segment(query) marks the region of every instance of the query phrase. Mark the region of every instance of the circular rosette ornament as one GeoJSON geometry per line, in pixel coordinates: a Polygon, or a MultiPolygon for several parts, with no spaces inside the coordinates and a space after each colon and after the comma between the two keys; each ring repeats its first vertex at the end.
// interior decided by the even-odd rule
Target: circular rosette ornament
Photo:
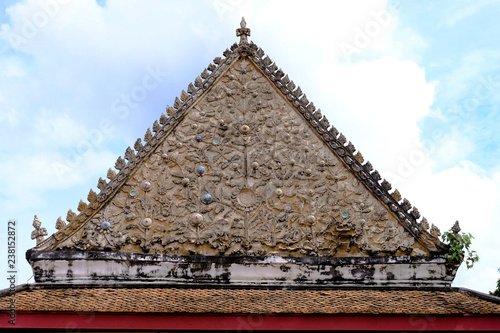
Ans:
{"type": "Polygon", "coordinates": [[[192,226],[197,227],[203,222],[204,218],[202,214],[198,213],[193,213],[189,218],[189,222],[192,226]]]}
{"type": "Polygon", "coordinates": [[[211,194],[207,193],[203,194],[201,199],[203,203],[208,205],[209,204],[211,203],[213,199],[211,194]]]}
{"type": "Polygon", "coordinates": [[[315,216],[311,214],[312,215],[308,215],[305,217],[305,221],[306,225],[311,226],[316,222],[316,218],[315,216]]]}
{"type": "Polygon", "coordinates": [[[108,221],[104,221],[101,223],[101,227],[103,230],[107,230],[110,229],[111,225],[112,224],[108,221]]]}
{"type": "Polygon", "coordinates": [[[240,126],[240,131],[242,134],[246,134],[250,132],[250,126],[246,125],[248,124],[244,124],[240,126]]]}
{"type": "Polygon", "coordinates": [[[141,188],[146,192],[150,191],[152,188],[152,183],[148,181],[143,181],[141,185],[141,188]]]}
{"type": "Polygon", "coordinates": [[[256,194],[252,189],[248,188],[244,188],[237,192],[233,193],[232,198],[233,203],[241,210],[246,211],[252,211],[256,209],[259,205],[262,200],[261,196],[256,194]]]}
{"type": "Polygon", "coordinates": [[[150,217],[142,219],[140,223],[144,228],[148,229],[153,225],[153,221],[150,217]]]}
{"type": "Polygon", "coordinates": [[[203,166],[198,166],[196,169],[196,173],[200,176],[201,176],[206,172],[206,168],[203,166]]]}
{"type": "Polygon", "coordinates": [[[99,218],[95,218],[91,220],[84,230],[82,234],[82,240],[85,244],[85,249],[93,249],[97,250],[110,249],[118,249],[123,243],[125,238],[122,233],[118,230],[116,225],[110,220],[106,218],[101,217],[99,218]]]}

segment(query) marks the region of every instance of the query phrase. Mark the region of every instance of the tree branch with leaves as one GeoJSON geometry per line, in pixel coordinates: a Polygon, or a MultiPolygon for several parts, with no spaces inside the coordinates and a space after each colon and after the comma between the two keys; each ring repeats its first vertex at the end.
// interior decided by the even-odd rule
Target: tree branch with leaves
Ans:
{"type": "Polygon", "coordinates": [[[479,261],[479,258],[476,251],[470,249],[471,241],[474,237],[469,233],[462,233],[458,221],[456,221],[453,227],[442,235],[442,239],[449,247],[448,253],[445,256],[449,263],[456,264],[460,264],[465,260],[467,268],[469,269],[473,267],[475,263],[479,261]]]}
{"type": "MultiPolygon", "coordinates": [[[[500,297],[500,277],[497,281],[496,291],[495,289],[493,292],[489,292],[491,296],[492,295],[495,296],[500,297]]],[[[498,271],[500,274],[500,269],[498,271]]]]}

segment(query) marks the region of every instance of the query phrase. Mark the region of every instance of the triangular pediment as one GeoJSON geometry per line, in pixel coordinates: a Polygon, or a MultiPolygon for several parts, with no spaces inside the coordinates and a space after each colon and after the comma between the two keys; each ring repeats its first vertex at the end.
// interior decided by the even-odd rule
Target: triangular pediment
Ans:
{"type": "Polygon", "coordinates": [[[108,172],[109,183],[101,178],[98,185],[100,194],[91,191],[88,197],[89,203],[80,202],[78,215],[71,212],[67,215],[68,225],[58,219],[59,231],[37,246],[37,251],[70,250],[80,251],[99,250],[132,253],[151,253],[169,255],[242,256],[266,256],[275,255],[289,257],[313,256],[334,257],[394,256],[412,255],[425,256],[443,250],[442,243],[427,231],[427,222],[418,223],[419,212],[390,187],[351,144],[328,121],[276,65],[254,43],[236,44],[224,53],[225,58],[217,58],[176,101],[173,108],[168,108],[169,117],[163,115],[134,147],[126,150],[125,159],[119,158],[115,166],[117,170],[108,172]]]}

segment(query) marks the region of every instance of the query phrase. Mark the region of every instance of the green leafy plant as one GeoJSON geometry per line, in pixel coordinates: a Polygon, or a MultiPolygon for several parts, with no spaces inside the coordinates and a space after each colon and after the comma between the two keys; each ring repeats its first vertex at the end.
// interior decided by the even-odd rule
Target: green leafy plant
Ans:
{"type": "Polygon", "coordinates": [[[449,245],[449,249],[447,254],[445,256],[449,263],[460,264],[465,258],[466,265],[468,269],[472,268],[475,263],[479,261],[479,258],[476,252],[470,249],[471,241],[474,237],[469,233],[461,233],[459,225],[457,221],[453,227],[442,235],[442,240],[449,245]]]}
{"type": "MultiPolygon", "coordinates": [[[[492,295],[495,296],[500,297],[500,279],[498,279],[497,282],[497,286],[495,291],[491,292],[489,292],[491,296],[492,295]]],[[[498,271],[500,274],[500,269],[498,271]]]]}

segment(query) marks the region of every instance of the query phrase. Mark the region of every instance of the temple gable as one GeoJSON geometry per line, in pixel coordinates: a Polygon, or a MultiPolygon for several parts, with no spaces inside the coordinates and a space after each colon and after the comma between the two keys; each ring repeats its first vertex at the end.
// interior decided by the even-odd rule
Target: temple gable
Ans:
{"type": "MultiPolygon", "coordinates": [[[[447,247],[439,241],[437,228],[429,229],[428,223],[412,205],[380,175],[326,118],[291,80],[254,44],[247,41],[249,30],[243,23],[239,30],[240,42],[224,52],[224,58],[218,57],[175,101],[145,135],[125,151],[107,175],[109,182],[101,178],[98,183],[100,194],[90,190],[87,202],[80,201],[78,214],[69,211],[65,220],[57,219],[57,232],[28,252],[37,277],[43,280],[91,279],[88,274],[104,274],[104,279],[140,279],[143,273],[146,279],[174,281],[180,268],[178,264],[209,263],[206,270],[225,266],[206,281],[240,279],[245,281],[246,266],[263,268],[266,281],[288,281],[294,276],[316,276],[314,281],[328,280],[332,283],[360,283],[354,272],[365,270],[379,280],[401,280],[395,284],[418,280],[449,284],[457,268],[447,266],[443,256],[447,247]],[[82,259],[79,276],[65,274],[64,261],[82,259]],[[288,263],[291,276],[277,272],[272,263],[288,263]],[[131,260],[142,268],[136,272],[116,263],[131,260]],[[120,273],[108,273],[116,268],[120,273]],[[320,270],[311,265],[322,265],[320,270]],[[318,276],[311,273],[316,268],[318,276]]],[[[189,272],[184,278],[194,278],[189,272]]]]}

